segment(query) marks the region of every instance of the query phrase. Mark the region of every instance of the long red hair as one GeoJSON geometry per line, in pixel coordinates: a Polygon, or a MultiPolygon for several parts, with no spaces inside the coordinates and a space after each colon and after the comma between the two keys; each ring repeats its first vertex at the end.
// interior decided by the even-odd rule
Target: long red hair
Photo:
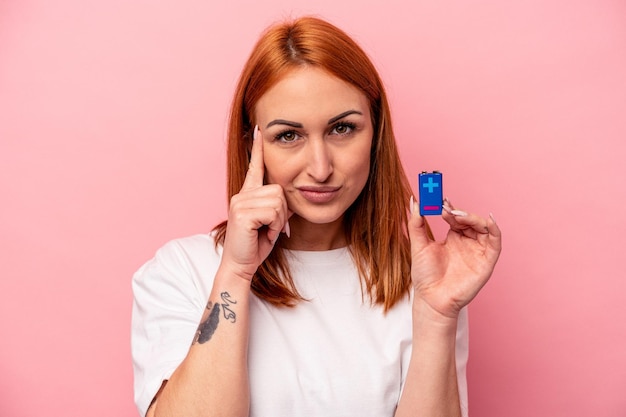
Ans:
{"type": "MultiPolygon", "coordinates": [[[[361,277],[364,290],[374,303],[382,305],[386,311],[407,294],[410,287],[410,247],[406,231],[408,205],[411,189],[401,164],[391,124],[390,110],[382,82],[375,68],[365,53],[346,33],[327,22],[313,17],[305,17],[270,27],[258,41],[244,67],[236,89],[230,115],[228,135],[228,199],[239,192],[244,182],[249,162],[248,155],[253,127],[254,107],[263,94],[292,69],[303,65],[316,66],[358,88],[369,100],[374,134],[371,151],[370,174],[364,189],[346,213],[344,224],[348,245],[361,277]]],[[[252,281],[252,290],[255,295],[275,305],[292,306],[302,299],[293,283],[281,244],[282,235],[272,252],[259,268],[252,281]]],[[[215,227],[217,244],[223,244],[227,221],[215,227]]]]}

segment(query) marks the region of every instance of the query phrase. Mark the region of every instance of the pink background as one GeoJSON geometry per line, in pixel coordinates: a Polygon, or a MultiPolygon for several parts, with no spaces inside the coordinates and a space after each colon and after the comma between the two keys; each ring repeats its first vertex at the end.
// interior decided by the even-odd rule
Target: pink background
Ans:
{"type": "MultiPolygon", "coordinates": [[[[626,3],[620,0],[536,0],[521,2],[485,1],[317,1],[314,8],[303,1],[223,2],[184,0],[57,0],[0,0],[0,416],[134,416],[129,331],[132,273],[169,239],[209,230],[225,215],[224,138],[227,110],[239,70],[263,27],[282,17],[312,13],[323,16],[351,33],[372,57],[387,84],[404,162],[414,181],[418,171],[437,169],[445,172],[445,194],[459,207],[487,215],[492,210],[504,233],[504,251],[494,277],[471,307],[470,409],[473,416],[626,416],[626,286],[624,262],[626,216],[622,213],[626,197],[626,3]]],[[[441,237],[440,219],[433,220],[441,237]]]]}

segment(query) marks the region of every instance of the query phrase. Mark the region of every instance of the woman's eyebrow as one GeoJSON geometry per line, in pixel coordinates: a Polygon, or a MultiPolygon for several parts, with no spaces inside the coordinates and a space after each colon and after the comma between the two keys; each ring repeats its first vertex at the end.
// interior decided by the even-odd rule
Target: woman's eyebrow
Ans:
{"type": "Polygon", "coordinates": [[[304,126],[300,123],[281,119],[275,119],[267,124],[266,129],[274,125],[280,124],[281,125],[285,125],[296,128],[301,128],[304,126]]]}
{"type": "MultiPolygon", "coordinates": [[[[267,124],[266,129],[272,126],[277,125],[285,125],[296,128],[302,128],[303,126],[302,124],[297,122],[281,119],[275,119],[267,124]]],[[[354,114],[362,115],[362,112],[355,110],[348,110],[328,120],[329,125],[349,115],[354,114]]]]}
{"type": "Polygon", "coordinates": [[[355,110],[349,110],[347,111],[342,113],[328,120],[328,125],[332,124],[337,121],[349,115],[353,114],[357,114],[362,115],[362,112],[355,110]]]}

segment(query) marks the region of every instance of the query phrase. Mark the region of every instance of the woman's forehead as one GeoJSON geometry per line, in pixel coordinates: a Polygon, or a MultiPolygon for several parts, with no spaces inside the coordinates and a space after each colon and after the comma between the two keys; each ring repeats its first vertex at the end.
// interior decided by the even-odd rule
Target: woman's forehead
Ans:
{"type": "Polygon", "coordinates": [[[255,117],[261,119],[266,119],[274,117],[301,117],[314,116],[331,118],[349,110],[354,110],[365,115],[369,115],[369,101],[363,92],[353,85],[321,69],[313,67],[300,67],[287,73],[261,96],[255,107],[255,117]]]}

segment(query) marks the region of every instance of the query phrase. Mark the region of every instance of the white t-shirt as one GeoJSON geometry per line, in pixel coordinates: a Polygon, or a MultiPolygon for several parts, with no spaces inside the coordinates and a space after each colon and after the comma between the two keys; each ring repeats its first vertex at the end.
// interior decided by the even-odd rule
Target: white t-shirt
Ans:
{"type": "MultiPolygon", "coordinates": [[[[277,308],[251,295],[250,310],[250,331],[248,361],[251,397],[250,417],[343,416],[376,417],[393,416],[400,397],[410,359],[412,338],[411,301],[406,297],[385,314],[380,306],[371,305],[367,296],[363,298],[358,273],[347,248],[319,252],[287,251],[287,257],[297,289],[307,301],[301,302],[294,308],[277,308]]],[[[169,242],[135,273],[133,280],[132,350],[135,380],[135,400],[142,417],[163,381],[167,380],[186,356],[206,305],[221,256],[221,249],[216,251],[212,235],[198,235],[169,242]]],[[[467,415],[466,365],[468,353],[467,313],[463,311],[459,319],[457,334],[456,363],[463,416],[467,415]]]]}

